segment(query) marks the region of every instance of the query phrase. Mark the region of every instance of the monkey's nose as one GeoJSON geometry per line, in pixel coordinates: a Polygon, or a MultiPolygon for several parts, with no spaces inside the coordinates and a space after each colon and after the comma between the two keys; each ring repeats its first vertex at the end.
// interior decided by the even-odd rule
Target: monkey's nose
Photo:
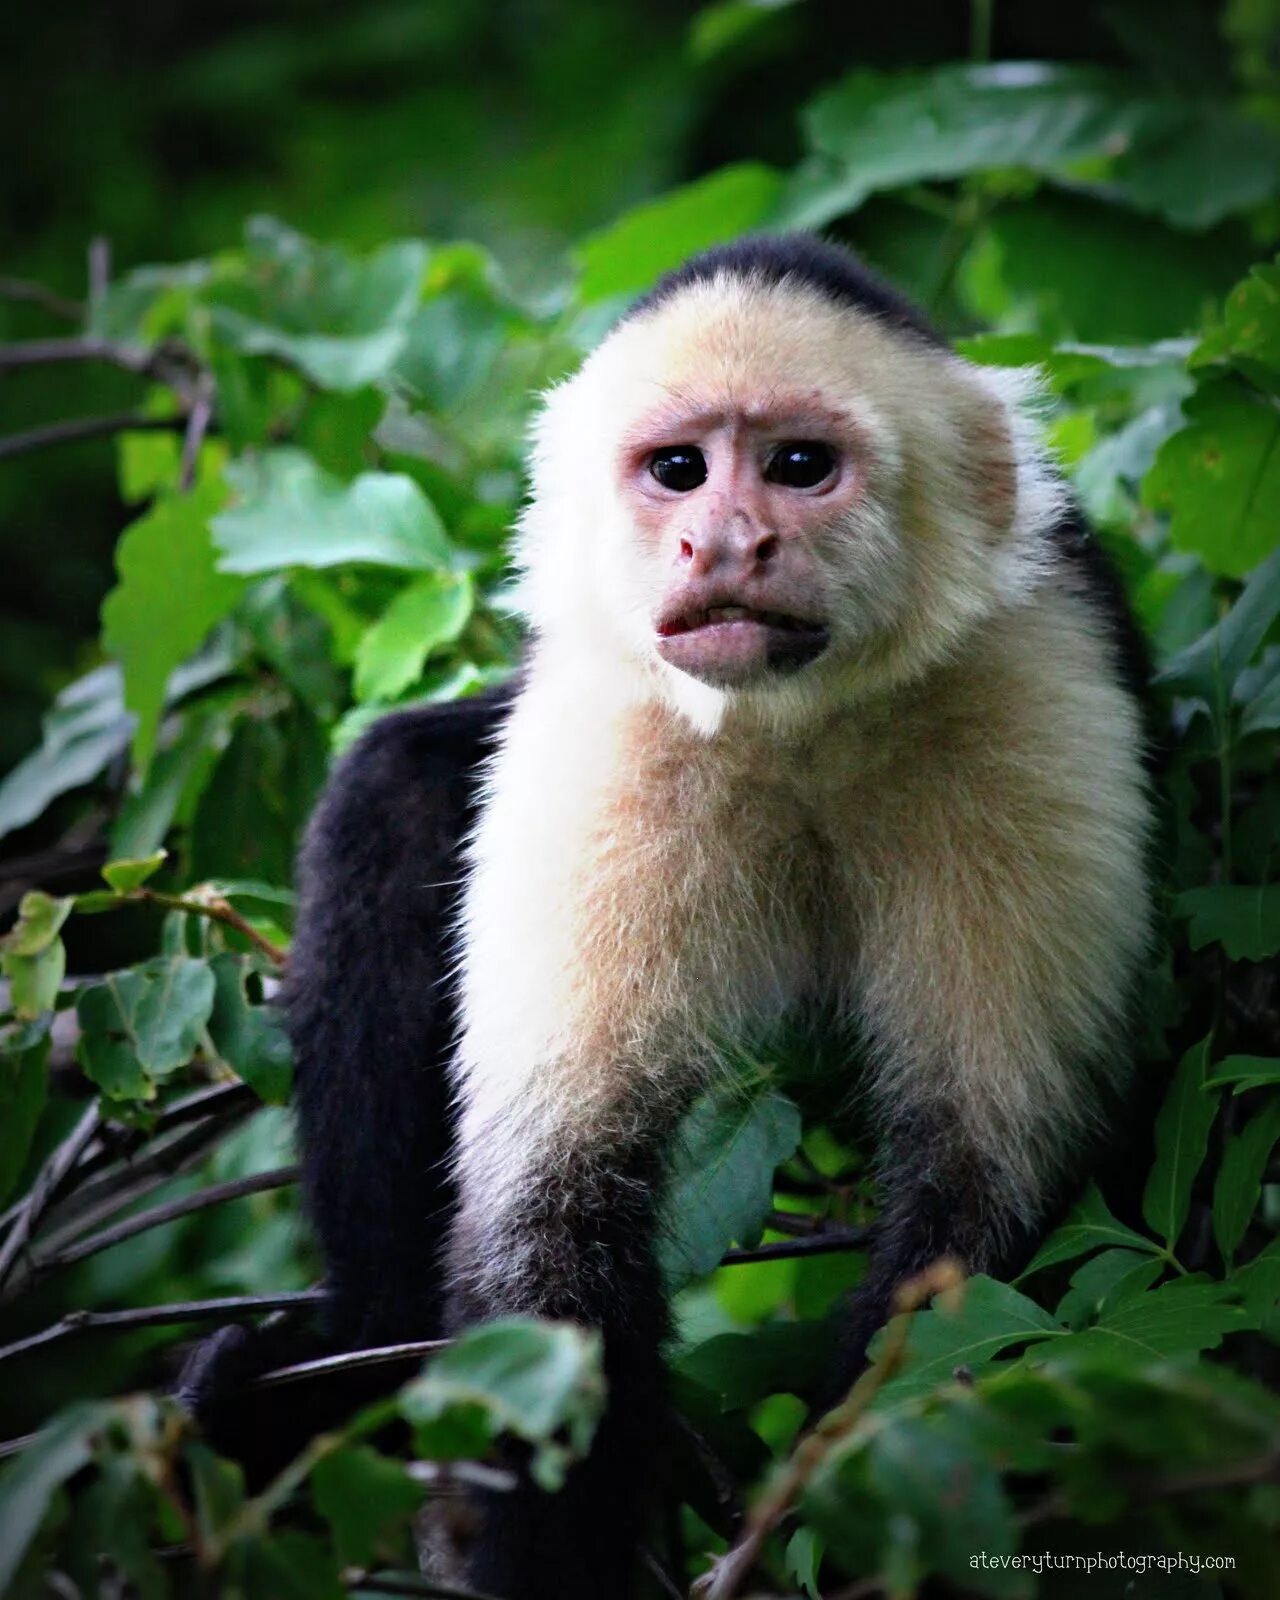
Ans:
{"type": "Polygon", "coordinates": [[[775,559],[780,549],[777,535],[752,523],[738,522],[729,525],[687,532],[680,540],[680,563],[693,575],[702,576],[715,572],[751,575],[775,559]]]}

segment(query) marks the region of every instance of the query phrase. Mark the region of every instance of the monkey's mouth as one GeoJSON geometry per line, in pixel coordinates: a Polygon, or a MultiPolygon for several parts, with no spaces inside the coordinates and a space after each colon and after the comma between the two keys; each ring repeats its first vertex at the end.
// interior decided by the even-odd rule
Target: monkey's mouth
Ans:
{"type": "Polygon", "coordinates": [[[696,678],[721,687],[741,685],[769,673],[792,673],[809,664],[825,651],[831,637],[826,626],[782,612],[729,604],[688,609],[661,617],[656,627],[656,649],[664,661],[696,678]]]}

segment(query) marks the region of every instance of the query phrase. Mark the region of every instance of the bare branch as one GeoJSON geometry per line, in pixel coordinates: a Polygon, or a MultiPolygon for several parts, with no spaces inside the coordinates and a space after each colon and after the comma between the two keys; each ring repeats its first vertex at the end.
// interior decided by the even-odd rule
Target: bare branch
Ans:
{"type": "Polygon", "coordinates": [[[212,420],[214,404],[214,388],[212,379],[203,374],[198,381],[187,424],[183,446],[179,486],[183,492],[189,492],[194,485],[200,449],[212,420]]]}
{"type": "Polygon", "coordinates": [[[101,301],[108,289],[111,275],[111,242],[105,237],[100,235],[92,238],[88,247],[88,293],[90,305],[94,305],[101,301]]]}
{"type": "Polygon", "coordinates": [[[0,1249],[0,1285],[4,1284],[16,1262],[26,1249],[33,1230],[64,1180],[100,1127],[100,1114],[96,1102],[85,1111],[73,1130],[51,1153],[41,1168],[9,1233],[0,1249]]]}
{"type": "Polygon", "coordinates": [[[14,370],[31,366],[88,361],[98,361],[113,365],[135,374],[144,375],[149,371],[154,359],[154,352],[149,348],[106,339],[93,335],[83,335],[57,338],[19,341],[0,347],[0,370],[14,370]]]}
{"type": "Polygon", "coordinates": [[[117,1311],[74,1311],[39,1332],[0,1348],[0,1362],[52,1344],[82,1332],[97,1330],[115,1330],[213,1320],[224,1316],[233,1318],[251,1313],[293,1309],[323,1303],[327,1292],[323,1290],[304,1290],[271,1295],[246,1295],[164,1304],[117,1311]]]}
{"type": "Polygon", "coordinates": [[[168,910],[178,910],[201,916],[234,929],[277,966],[284,966],[288,954],[264,936],[222,896],[172,895],[142,887],[125,893],[121,898],[156,905],[168,910]]]}
{"type": "Polygon", "coordinates": [[[62,319],[79,323],[83,322],[85,315],[84,305],[63,296],[41,284],[28,280],[10,277],[0,277],[0,298],[33,304],[62,319]]]}
{"type": "MultiPolygon", "coordinates": [[[[219,1184],[145,1211],[57,1251],[29,1254],[25,1271],[16,1277],[3,1298],[7,1300],[56,1269],[66,1267],[155,1227],[226,1201],[287,1186],[298,1181],[298,1168],[288,1167],[219,1184]]],[[[13,1243],[12,1234],[4,1247],[7,1252],[13,1243]]]]}
{"type": "Polygon", "coordinates": [[[871,1225],[840,1229],[831,1228],[788,1240],[772,1242],[750,1249],[732,1249],[725,1254],[720,1264],[725,1266],[865,1249],[874,1233],[871,1225]]]}
{"type": "Polygon", "coordinates": [[[75,419],[65,422],[46,425],[0,437],[0,459],[5,459],[45,448],[137,431],[171,431],[184,425],[184,418],[160,419],[129,413],[75,419]]]}
{"type": "Polygon", "coordinates": [[[293,1364],[264,1373],[255,1380],[255,1387],[268,1387],[426,1356],[449,1346],[449,1340],[423,1340],[353,1351],[293,1364]]]}

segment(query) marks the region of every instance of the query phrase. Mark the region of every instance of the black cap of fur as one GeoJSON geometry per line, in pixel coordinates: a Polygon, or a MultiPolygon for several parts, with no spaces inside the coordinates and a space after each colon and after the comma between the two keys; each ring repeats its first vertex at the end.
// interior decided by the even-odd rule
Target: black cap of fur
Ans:
{"type": "Polygon", "coordinates": [[[631,315],[657,308],[686,288],[724,274],[774,285],[789,282],[812,288],[836,304],[861,310],[944,349],[946,342],[911,303],[870,271],[850,250],[811,234],[753,235],[703,251],[665,275],[631,309],[631,315]]]}

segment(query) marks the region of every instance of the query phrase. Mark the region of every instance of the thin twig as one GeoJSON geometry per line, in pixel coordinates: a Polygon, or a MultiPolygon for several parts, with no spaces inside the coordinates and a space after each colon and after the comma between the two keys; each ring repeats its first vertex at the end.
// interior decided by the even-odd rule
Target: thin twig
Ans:
{"type": "Polygon", "coordinates": [[[55,1253],[65,1245],[102,1224],[155,1189],[181,1176],[202,1162],[212,1146],[217,1145],[245,1114],[235,1110],[203,1120],[194,1127],[180,1127],[167,1137],[153,1139],[136,1159],[126,1159],[101,1171],[90,1181],[83,1181],[51,1214],[36,1247],[39,1254],[55,1253]]]}
{"type": "Polygon", "coordinates": [[[65,297],[37,282],[13,277],[0,277],[0,298],[37,305],[51,314],[68,321],[83,322],[85,314],[85,305],[65,297]]]}
{"type": "MultiPolygon", "coordinates": [[[[226,1201],[287,1186],[298,1181],[298,1168],[288,1167],[219,1184],[143,1212],[61,1249],[43,1254],[29,1253],[25,1272],[14,1280],[4,1298],[8,1299],[53,1271],[78,1262],[150,1229],[226,1201]]],[[[5,1242],[7,1251],[13,1238],[5,1242]]]]}
{"type": "Polygon", "coordinates": [[[202,374],[198,381],[187,424],[183,445],[179,483],[180,490],[185,493],[190,491],[194,485],[200,450],[211,423],[214,406],[214,388],[212,380],[207,374],[202,374]]]}
{"type": "Polygon", "coordinates": [[[89,361],[100,361],[139,375],[148,373],[154,358],[154,352],[145,346],[133,345],[89,334],[55,338],[18,341],[0,347],[0,370],[13,370],[33,366],[89,361]]]}
{"type": "Polygon", "coordinates": [[[858,1250],[866,1247],[873,1233],[871,1225],[842,1229],[834,1228],[787,1240],[771,1242],[751,1249],[732,1249],[723,1256],[721,1264],[725,1266],[858,1250]]]}
{"type": "Polygon", "coordinates": [[[405,1471],[410,1478],[437,1493],[446,1492],[453,1486],[466,1484],[477,1488],[498,1492],[511,1492],[519,1486],[519,1479],[516,1473],[480,1462],[462,1461],[431,1461],[422,1460],[405,1463],[405,1471]]]}
{"type": "Polygon", "coordinates": [[[155,418],[132,413],[81,418],[38,427],[0,437],[0,460],[46,448],[138,431],[170,431],[185,425],[183,417],[167,419],[155,418]]]}
{"type": "Polygon", "coordinates": [[[856,1381],[845,1401],[826,1414],[801,1440],[767,1491],[750,1511],[743,1533],[697,1588],[702,1600],[731,1600],[756,1563],[767,1536],[792,1507],[834,1448],[855,1430],[880,1389],[902,1365],[914,1313],[933,1295],[956,1287],[964,1280],[955,1262],[943,1259],[899,1287],[894,1304],[899,1314],[889,1324],[882,1353],[856,1381]]]}
{"type": "Polygon", "coordinates": [[[74,1311],[39,1332],[0,1348],[0,1362],[58,1342],[85,1331],[116,1330],[202,1321],[223,1317],[236,1318],[250,1313],[283,1310],[321,1304],[326,1298],[325,1290],[303,1290],[269,1295],[242,1295],[164,1304],[117,1311],[74,1311]]]}
{"type": "Polygon", "coordinates": [[[73,1130],[51,1153],[39,1171],[18,1217],[0,1249],[0,1285],[4,1284],[19,1257],[25,1252],[33,1230],[69,1172],[74,1166],[100,1126],[100,1114],[96,1102],[84,1112],[73,1130]]]}
{"type": "MultiPolygon", "coordinates": [[[[255,1379],[255,1387],[271,1387],[297,1381],[427,1356],[447,1347],[450,1341],[435,1339],[409,1342],[348,1352],[293,1364],[266,1372],[255,1379]]],[[[315,1291],[322,1300],[325,1291],[315,1291]]]]}
{"type": "Polygon", "coordinates": [[[121,898],[156,905],[168,910],[177,910],[204,917],[234,929],[277,966],[284,966],[288,954],[263,935],[225,899],[220,896],[211,896],[207,898],[168,894],[143,887],[125,893],[121,898]]]}
{"type": "Polygon", "coordinates": [[[111,272],[111,242],[104,236],[99,235],[91,239],[88,248],[88,292],[90,305],[94,306],[104,298],[109,287],[111,272]]]}
{"type": "Polygon", "coordinates": [[[343,1582],[348,1589],[397,1596],[423,1597],[427,1600],[495,1600],[492,1596],[417,1574],[395,1572],[371,1573],[363,1569],[355,1569],[344,1574],[343,1582]]]}

